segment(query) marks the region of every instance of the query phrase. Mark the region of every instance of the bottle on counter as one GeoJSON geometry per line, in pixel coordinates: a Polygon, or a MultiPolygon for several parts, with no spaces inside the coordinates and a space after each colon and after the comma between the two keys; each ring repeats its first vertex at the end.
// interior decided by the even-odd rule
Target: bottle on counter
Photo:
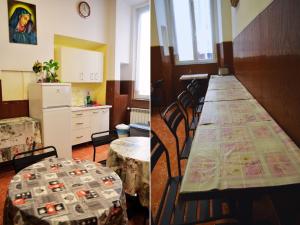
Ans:
{"type": "Polygon", "coordinates": [[[92,103],[91,96],[90,98],[90,93],[88,90],[86,98],[86,105],[91,105],[92,103]]]}

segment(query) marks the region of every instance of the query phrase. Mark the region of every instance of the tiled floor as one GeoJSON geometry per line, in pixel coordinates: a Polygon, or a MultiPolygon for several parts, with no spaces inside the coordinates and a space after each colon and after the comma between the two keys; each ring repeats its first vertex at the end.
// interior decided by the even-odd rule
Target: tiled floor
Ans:
{"type": "MultiPolygon", "coordinates": [[[[0,225],[3,225],[3,210],[7,189],[7,188],[11,179],[14,174],[14,171],[10,168],[5,168],[0,171],[0,225]]],[[[91,145],[87,144],[83,144],[83,145],[77,147],[73,149],[73,158],[92,160],[93,158],[93,149],[91,145]]],[[[107,157],[109,145],[105,145],[97,148],[96,161],[101,161],[106,159],[107,157]]],[[[141,213],[136,214],[138,215],[133,216],[133,218],[129,221],[128,225],[142,225],[143,223],[143,214],[141,213]]]]}
{"type": "MultiPolygon", "coordinates": [[[[170,156],[171,164],[172,176],[177,175],[177,168],[176,151],[175,140],[172,135],[168,128],[160,117],[158,110],[152,110],[151,123],[152,128],[156,133],[165,145],[168,150],[170,156]]],[[[166,173],[164,157],[163,159],[159,161],[157,166],[151,175],[151,206],[152,214],[156,215],[155,214],[158,208],[161,197],[165,183],[166,179],[166,173]]],[[[271,201],[268,196],[264,196],[254,202],[254,221],[267,221],[274,225],[279,225],[278,220],[276,215],[271,201]]],[[[179,128],[178,134],[184,132],[182,123],[179,128]]],[[[183,174],[184,172],[185,162],[182,162],[183,174]]],[[[206,223],[206,225],[213,225],[216,223],[206,223]]]]}

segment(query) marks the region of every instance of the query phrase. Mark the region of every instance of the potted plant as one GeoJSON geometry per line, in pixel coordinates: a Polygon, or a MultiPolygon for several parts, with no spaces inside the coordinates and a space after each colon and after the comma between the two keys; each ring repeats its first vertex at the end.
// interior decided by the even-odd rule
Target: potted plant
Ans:
{"type": "Polygon", "coordinates": [[[58,78],[57,71],[59,68],[59,63],[56,61],[52,59],[50,59],[50,60],[43,63],[42,63],[38,61],[35,62],[32,69],[37,74],[38,78],[37,82],[60,82],[58,78]],[[43,74],[45,73],[45,79],[43,75],[43,74]]]}
{"type": "Polygon", "coordinates": [[[37,61],[36,61],[33,66],[33,68],[32,68],[35,73],[37,76],[37,82],[43,82],[43,64],[41,62],[37,61]]]}
{"type": "Polygon", "coordinates": [[[44,62],[43,69],[46,73],[46,76],[45,81],[48,82],[59,82],[59,79],[56,77],[58,77],[57,73],[56,73],[59,68],[59,66],[58,62],[52,59],[51,58],[48,62],[44,62]]]}

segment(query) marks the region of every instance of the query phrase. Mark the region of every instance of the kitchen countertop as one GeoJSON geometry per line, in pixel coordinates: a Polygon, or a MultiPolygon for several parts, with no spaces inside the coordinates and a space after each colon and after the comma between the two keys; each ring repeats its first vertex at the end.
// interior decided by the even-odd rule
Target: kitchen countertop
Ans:
{"type": "Polygon", "coordinates": [[[102,105],[100,106],[72,106],[71,109],[72,112],[76,111],[89,110],[102,109],[106,108],[110,108],[113,106],[109,105],[102,105]]]}

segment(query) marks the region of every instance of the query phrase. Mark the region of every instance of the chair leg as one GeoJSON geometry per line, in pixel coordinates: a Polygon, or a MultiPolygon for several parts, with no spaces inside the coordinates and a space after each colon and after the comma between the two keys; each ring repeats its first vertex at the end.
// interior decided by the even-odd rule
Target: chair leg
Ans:
{"type": "Polygon", "coordinates": [[[93,158],[94,163],[95,161],[96,153],[96,149],[97,148],[93,147],[94,151],[93,158]]]}

